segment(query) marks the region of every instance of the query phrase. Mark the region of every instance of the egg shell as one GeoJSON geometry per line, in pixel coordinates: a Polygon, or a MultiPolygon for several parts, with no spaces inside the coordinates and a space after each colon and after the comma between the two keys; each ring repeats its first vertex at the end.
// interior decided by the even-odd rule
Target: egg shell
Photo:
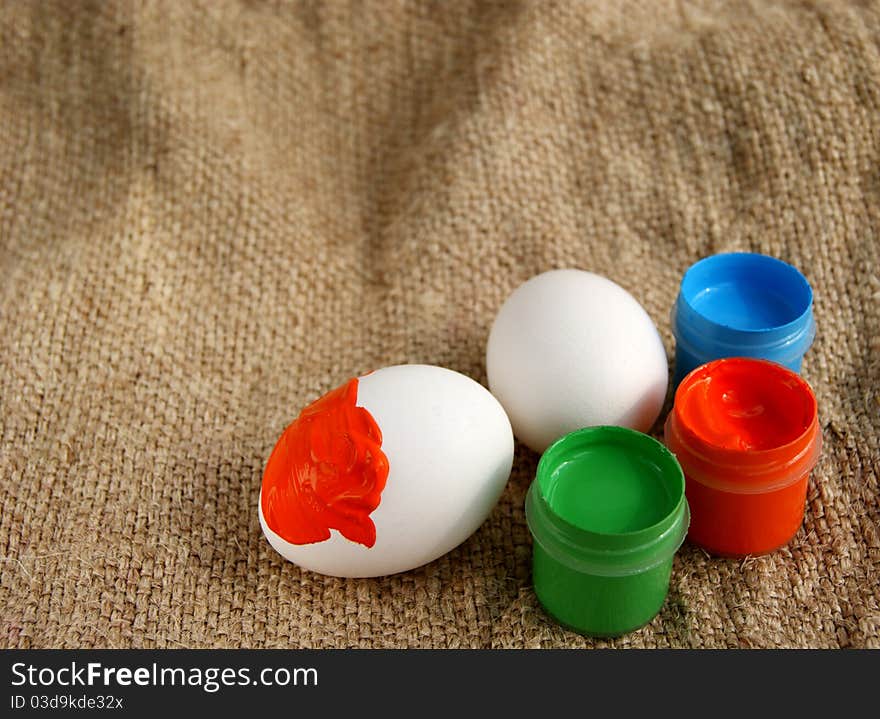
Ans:
{"type": "Polygon", "coordinates": [[[668,381],[668,363],[664,345],[649,315],[626,290],[607,278],[577,268],[544,272],[521,285],[507,298],[495,318],[488,341],[486,358],[489,387],[505,408],[517,437],[534,450],[542,453],[554,440],[580,427],[601,425],[619,425],[646,432],[656,420],[664,402],[668,381]]]}
{"type": "Polygon", "coordinates": [[[419,567],[447,553],[469,537],[489,515],[505,487],[512,466],[514,441],[511,426],[501,405],[486,388],[465,375],[441,367],[414,364],[387,367],[358,378],[357,406],[366,408],[382,432],[381,449],[388,461],[388,474],[378,507],[369,514],[376,528],[375,542],[372,547],[350,540],[332,528],[329,539],[308,544],[294,544],[283,539],[268,526],[262,510],[262,492],[259,507],[260,524],[271,546],[288,560],[310,571],[341,577],[368,577],[392,574],[419,567]]]}

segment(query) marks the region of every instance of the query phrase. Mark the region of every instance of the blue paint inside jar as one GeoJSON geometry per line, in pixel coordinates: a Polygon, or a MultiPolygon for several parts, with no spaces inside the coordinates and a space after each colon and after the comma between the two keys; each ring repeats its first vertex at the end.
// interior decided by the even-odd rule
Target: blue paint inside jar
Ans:
{"type": "Polygon", "coordinates": [[[814,339],[813,296],[809,282],[797,268],[777,258],[755,253],[726,253],[710,256],[692,265],[684,275],[672,314],[672,326],[676,341],[676,368],[674,382],[675,386],[693,369],[715,358],[742,356],[770,359],[799,373],[803,356],[814,339]]]}

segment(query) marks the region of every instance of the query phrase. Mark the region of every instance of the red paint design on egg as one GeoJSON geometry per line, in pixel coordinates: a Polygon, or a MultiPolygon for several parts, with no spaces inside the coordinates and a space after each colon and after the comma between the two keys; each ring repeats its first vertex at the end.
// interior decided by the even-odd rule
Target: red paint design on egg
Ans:
{"type": "Polygon", "coordinates": [[[378,507],[389,471],[388,459],[381,450],[382,436],[379,426],[365,408],[356,406],[358,379],[354,378],[307,406],[281,436],[267,462],[262,485],[261,508],[268,527],[287,542],[300,545],[320,542],[331,538],[330,529],[335,529],[350,540],[371,548],[376,542],[376,527],[369,515],[378,507]]]}

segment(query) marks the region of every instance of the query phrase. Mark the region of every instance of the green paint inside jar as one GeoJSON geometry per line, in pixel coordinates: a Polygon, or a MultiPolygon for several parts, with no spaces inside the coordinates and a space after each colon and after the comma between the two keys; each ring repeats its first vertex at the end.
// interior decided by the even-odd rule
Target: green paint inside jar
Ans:
{"type": "Polygon", "coordinates": [[[611,443],[600,446],[588,445],[563,462],[541,483],[544,494],[551,507],[561,518],[582,529],[603,533],[623,533],[637,531],[654,525],[673,509],[674,503],[671,494],[676,491],[675,487],[668,487],[664,481],[653,481],[654,475],[658,474],[656,465],[648,457],[630,452],[623,445],[611,443]]]}

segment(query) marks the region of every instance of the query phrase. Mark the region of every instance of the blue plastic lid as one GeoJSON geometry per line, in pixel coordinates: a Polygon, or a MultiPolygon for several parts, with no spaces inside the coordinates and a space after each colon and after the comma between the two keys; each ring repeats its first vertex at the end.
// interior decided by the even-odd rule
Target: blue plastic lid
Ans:
{"type": "Polygon", "coordinates": [[[710,256],[692,265],[684,275],[673,315],[673,327],[677,341],[686,345],[700,355],[730,356],[740,354],[752,355],[763,349],[793,356],[804,353],[812,342],[815,330],[812,314],[813,293],[808,281],[797,268],[777,258],[755,253],[726,253],[710,256]]]}

